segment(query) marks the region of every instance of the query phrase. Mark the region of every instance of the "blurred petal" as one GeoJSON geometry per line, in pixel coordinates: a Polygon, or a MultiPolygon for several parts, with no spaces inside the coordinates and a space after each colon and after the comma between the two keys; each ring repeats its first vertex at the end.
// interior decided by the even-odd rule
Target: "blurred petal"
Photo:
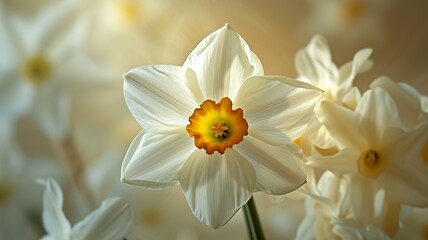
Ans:
{"type": "Polygon", "coordinates": [[[129,148],[122,165],[121,176],[122,181],[131,184],[154,189],[170,187],[178,185],[177,175],[182,165],[196,149],[193,143],[193,139],[184,132],[180,134],[157,134],[148,132],[143,129],[133,141],[129,148]]]}
{"type": "Polygon", "coordinates": [[[334,138],[339,148],[352,148],[358,150],[365,150],[365,141],[360,135],[357,128],[354,118],[355,114],[350,110],[344,107],[329,101],[322,101],[319,108],[316,112],[319,121],[325,125],[330,133],[334,138]]]}
{"type": "Polygon", "coordinates": [[[311,40],[307,47],[299,51],[296,56],[296,67],[298,74],[302,77],[308,82],[316,86],[321,88],[326,87],[325,84],[326,79],[333,79],[336,72],[329,67],[333,65],[333,69],[337,67],[332,63],[330,50],[327,41],[324,37],[320,35],[315,35],[311,40]]]}
{"type": "Polygon", "coordinates": [[[361,99],[361,94],[358,88],[356,87],[352,87],[351,90],[346,93],[342,100],[343,104],[348,108],[352,110],[354,110],[358,104],[361,99]]]}
{"type": "Polygon", "coordinates": [[[263,76],[263,69],[260,61],[254,53],[252,53],[249,47],[242,37],[237,33],[227,24],[225,26],[214,32],[202,40],[190,54],[186,60],[183,66],[194,70],[202,90],[205,99],[210,99],[217,102],[224,97],[229,97],[233,102],[240,87],[245,80],[251,76],[263,76]]]}
{"type": "Polygon", "coordinates": [[[201,94],[196,87],[194,71],[182,67],[162,65],[157,66],[146,66],[134,69],[124,75],[124,89],[125,99],[129,109],[139,124],[149,132],[165,133],[168,132],[180,132],[184,131],[184,127],[190,123],[188,119],[196,108],[202,103],[194,100],[200,100],[201,94]]]}
{"type": "Polygon", "coordinates": [[[273,146],[265,143],[250,136],[246,136],[244,141],[234,146],[235,149],[253,165],[256,172],[257,178],[256,191],[260,191],[271,194],[284,194],[292,192],[304,184],[306,180],[306,174],[305,167],[302,160],[302,154],[300,149],[295,144],[291,144],[279,146],[273,146]]]}
{"type": "Polygon", "coordinates": [[[249,124],[249,133],[251,136],[252,132],[261,139],[271,139],[267,141],[276,145],[288,143],[288,138],[292,141],[299,137],[303,132],[309,121],[314,115],[314,108],[321,95],[321,90],[310,85],[302,82],[282,77],[252,77],[244,83],[239,92],[234,103],[236,107],[242,108],[244,112],[244,116],[249,124]],[[271,137],[277,137],[269,132],[272,131],[261,131],[268,128],[272,128],[282,132],[286,136],[276,139],[271,137]]]}
{"type": "Polygon", "coordinates": [[[240,207],[246,203],[253,193],[256,177],[253,166],[238,153],[234,149],[229,149],[222,155],[215,153],[212,155],[207,155],[204,150],[196,150],[189,158],[183,166],[179,173],[178,177],[185,193],[188,202],[195,216],[201,221],[215,229],[220,227],[227,223],[240,207]]]}
{"type": "Polygon", "coordinates": [[[384,182],[385,194],[386,201],[397,203],[402,203],[414,206],[423,207],[428,207],[428,179],[428,172],[427,163],[423,161],[421,154],[423,146],[428,142],[428,122],[411,131],[405,131],[398,128],[391,129],[387,132],[385,137],[386,141],[390,142],[387,147],[388,151],[388,165],[387,172],[381,175],[384,182]]]}
{"type": "Polygon", "coordinates": [[[50,85],[46,85],[39,87],[35,96],[33,108],[32,113],[36,121],[45,134],[52,140],[59,140],[65,137],[69,130],[69,121],[70,101],[69,97],[65,92],[50,85]]]}
{"type": "Polygon", "coordinates": [[[419,95],[416,90],[413,89],[414,93],[409,92],[403,87],[393,81],[387,77],[379,77],[369,86],[372,88],[381,88],[385,90],[391,97],[396,105],[399,115],[401,121],[407,129],[414,128],[419,122],[419,118],[421,111],[421,105],[419,95]]]}
{"type": "Polygon", "coordinates": [[[123,239],[132,221],[132,213],[128,203],[124,199],[118,198],[110,198],[103,201],[102,205],[74,226],[71,233],[71,238],[84,240],[99,239],[112,240],[123,239]]]}
{"type": "Polygon", "coordinates": [[[322,168],[323,169],[327,169],[333,172],[338,175],[341,175],[349,173],[354,173],[357,169],[357,161],[360,155],[361,154],[353,149],[346,148],[340,151],[336,154],[331,156],[326,156],[314,155],[310,156],[306,162],[307,166],[314,167],[322,168]]]}
{"type": "Polygon", "coordinates": [[[376,182],[357,173],[350,176],[351,183],[350,192],[350,197],[352,212],[354,216],[356,221],[360,223],[361,226],[366,226],[374,221],[374,212],[375,196],[378,190],[376,182]]]}
{"type": "Polygon", "coordinates": [[[393,100],[388,93],[380,88],[376,88],[371,90],[366,91],[363,96],[356,109],[355,108],[357,125],[361,134],[367,141],[370,146],[377,146],[381,141],[382,136],[387,128],[390,127],[401,126],[401,124],[396,106],[393,100]]]}
{"type": "Polygon", "coordinates": [[[68,239],[70,235],[70,231],[71,229],[69,221],[65,217],[63,211],[62,212],[63,198],[62,193],[59,185],[52,179],[48,179],[46,180],[39,180],[38,182],[45,185],[45,189],[43,199],[43,224],[47,233],[56,239],[68,239]]]}
{"type": "Polygon", "coordinates": [[[339,87],[337,96],[341,101],[350,88],[351,89],[353,81],[358,73],[365,71],[373,65],[369,58],[373,51],[372,49],[362,49],[355,54],[353,61],[349,63],[344,65],[340,68],[339,73],[338,83],[339,87]]]}

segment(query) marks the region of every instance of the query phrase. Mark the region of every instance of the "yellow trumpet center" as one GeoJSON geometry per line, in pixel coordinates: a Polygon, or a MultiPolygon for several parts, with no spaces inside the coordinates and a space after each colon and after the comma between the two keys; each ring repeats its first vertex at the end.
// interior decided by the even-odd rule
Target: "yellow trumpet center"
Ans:
{"type": "Polygon", "coordinates": [[[27,80],[36,85],[39,85],[47,81],[48,79],[51,75],[52,71],[51,65],[48,61],[47,59],[42,56],[38,55],[36,55],[27,59],[24,63],[22,67],[22,73],[27,80]]]}
{"type": "Polygon", "coordinates": [[[200,149],[204,148],[207,154],[212,154],[216,151],[223,155],[225,150],[242,141],[244,136],[248,135],[248,124],[243,115],[243,110],[239,108],[232,110],[232,103],[230,99],[226,97],[223,97],[218,104],[211,100],[205,100],[200,106],[200,108],[195,109],[193,113],[189,118],[190,124],[185,127],[190,137],[194,137],[195,146],[200,149]]]}
{"type": "Polygon", "coordinates": [[[380,155],[379,152],[375,151],[376,150],[369,149],[361,154],[358,160],[358,169],[361,174],[366,177],[373,179],[377,179],[378,176],[383,172],[384,172],[387,166],[387,162],[385,157],[380,155]]]}

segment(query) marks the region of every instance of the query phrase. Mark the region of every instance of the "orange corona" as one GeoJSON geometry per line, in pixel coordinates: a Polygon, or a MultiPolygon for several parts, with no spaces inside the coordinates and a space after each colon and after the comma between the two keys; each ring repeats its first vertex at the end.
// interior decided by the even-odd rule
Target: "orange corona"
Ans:
{"type": "Polygon", "coordinates": [[[189,118],[190,124],[185,127],[190,137],[194,137],[195,146],[200,149],[205,149],[206,153],[211,155],[216,151],[223,154],[227,148],[231,148],[233,145],[242,141],[244,136],[248,135],[248,124],[243,115],[243,110],[239,108],[232,110],[232,103],[230,99],[226,97],[223,97],[218,104],[211,100],[205,100],[200,106],[200,108],[195,109],[193,113],[189,118]]]}

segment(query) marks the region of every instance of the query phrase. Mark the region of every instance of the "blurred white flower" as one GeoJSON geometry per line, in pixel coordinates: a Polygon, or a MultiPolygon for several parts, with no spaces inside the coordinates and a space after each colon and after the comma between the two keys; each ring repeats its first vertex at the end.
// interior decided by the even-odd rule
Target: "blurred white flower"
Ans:
{"type": "Polygon", "coordinates": [[[55,161],[51,159],[28,157],[23,154],[16,144],[11,141],[9,136],[5,135],[0,140],[0,239],[32,239],[36,237],[37,233],[36,229],[33,225],[31,218],[39,214],[41,201],[42,191],[34,186],[37,184],[33,181],[39,177],[54,177],[60,180],[64,173],[60,166],[55,161]]]}
{"type": "Polygon", "coordinates": [[[8,61],[0,61],[0,111],[2,116],[8,116],[15,118],[25,113],[30,113],[47,136],[53,139],[60,139],[68,133],[70,100],[68,95],[72,87],[78,87],[87,86],[87,80],[106,79],[105,71],[101,71],[100,64],[90,57],[84,49],[84,40],[87,24],[83,16],[76,21],[77,10],[75,1],[62,0],[45,8],[34,18],[29,19],[7,12],[1,15],[0,37],[2,57],[8,61]]]}
{"type": "Polygon", "coordinates": [[[374,204],[375,194],[381,189],[385,189],[385,203],[406,204],[414,206],[428,206],[428,181],[426,164],[421,156],[422,150],[428,138],[428,123],[423,123],[411,130],[403,130],[403,125],[400,120],[396,105],[391,97],[381,88],[376,88],[365,93],[354,112],[333,102],[323,101],[317,114],[320,120],[327,128],[333,136],[340,151],[336,155],[326,156],[312,156],[307,163],[309,166],[327,168],[340,176],[344,176],[351,183],[350,191],[352,211],[355,218],[363,227],[373,222],[374,212],[374,204]]]}
{"type": "Polygon", "coordinates": [[[134,117],[144,129],[132,142],[122,166],[122,180],[127,183],[155,189],[181,185],[191,208],[197,218],[214,228],[222,227],[251,196],[254,191],[261,191],[272,194],[284,194],[293,191],[305,183],[305,173],[299,149],[291,142],[301,135],[309,120],[313,115],[313,109],[321,94],[320,90],[304,83],[282,77],[262,77],[263,71],[260,61],[238,34],[227,25],[208,36],[193,50],[182,67],[164,65],[146,66],[132,70],[125,75],[124,91],[127,104],[134,117]]]}
{"type": "Polygon", "coordinates": [[[304,30],[311,32],[321,32],[349,42],[355,42],[363,36],[372,40],[381,37],[384,29],[384,23],[382,18],[388,6],[393,1],[383,0],[378,1],[362,0],[327,0],[325,1],[309,0],[309,15],[306,20],[304,30]]]}
{"type": "Polygon", "coordinates": [[[372,52],[372,49],[363,49],[356,53],[352,61],[349,62],[338,68],[332,60],[332,58],[328,44],[326,39],[320,35],[316,35],[305,48],[300,50],[296,55],[296,68],[299,75],[298,79],[311,84],[323,90],[325,98],[326,99],[342,104],[352,109],[354,109],[361,97],[359,90],[355,87],[353,87],[353,81],[357,75],[366,71],[372,67],[373,63],[369,58],[372,52]]]}
{"type": "Polygon", "coordinates": [[[42,239],[46,240],[67,239],[107,239],[116,240],[124,237],[132,220],[132,213],[127,202],[120,198],[111,198],[104,200],[101,206],[72,227],[62,211],[63,199],[61,188],[53,179],[41,180],[40,178],[39,183],[44,184],[45,188],[43,199],[43,224],[47,233],[42,239]]]}

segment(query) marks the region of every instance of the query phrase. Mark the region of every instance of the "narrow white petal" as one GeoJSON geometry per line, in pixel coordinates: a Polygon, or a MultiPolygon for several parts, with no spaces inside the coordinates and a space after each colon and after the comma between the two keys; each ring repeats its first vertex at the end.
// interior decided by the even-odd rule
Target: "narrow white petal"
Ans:
{"type": "Polygon", "coordinates": [[[360,153],[354,149],[348,149],[344,149],[340,151],[336,154],[331,156],[326,156],[314,155],[310,156],[306,162],[307,166],[314,167],[322,168],[323,169],[327,169],[331,171],[337,175],[341,175],[349,173],[355,173],[357,170],[357,161],[360,155],[360,153]]]}
{"type": "Polygon", "coordinates": [[[132,221],[132,213],[128,203],[124,199],[118,198],[110,198],[103,201],[102,205],[97,209],[87,216],[73,227],[71,234],[72,239],[87,240],[97,239],[112,240],[123,239],[132,221]]]}
{"type": "Polygon", "coordinates": [[[393,82],[392,80],[387,77],[379,77],[369,86],[372,88],[381,88],[388,92],[388,93],[394,101],[398,110],[400,119],[406,128],[409,129],[414,128],[419,122],[419,118],[421,111],[421,104],[420,100],[419,95],[415,89],[411,92],[405,89],[408,88],[393,82]]]}
{"type": "Polygon", "coordinates": [[[355,54],[353,61],[346,64],[341,67],[339,71],[339,76],[337,84],[339,86],[337,94],[337,97],[340,101],[351,88],[354,80],[357,74],[361,72],[366,71],[372,66],[372,62],[369,59],[373,51],[372,49],[362,49],[355,54]]]}
{"type": "Polygon", "coordinates": [[[256,171],[257,179],[256,191],[260,191],[272,194],[285,194],[294,191],[305,183],[306,179],[306,174],[305,167],[302,160],[303,157],[300,149],[295,144],[291,144],[279,146],[273,146],[263,142],[251,136],[247,136],[241,143],[234,145],[234,149],[247,159],[254,167],[256,171]]]}
{"type": "Polygon", "coordinates": [[[351,185],[350,188],[350,198],[352,211],[356,221],[360,223],[362,226],[366,226],[374,221],[374,210],[375,198],[378,188],[376,182],[357,173],[350,176],[350,181],[351,185]]]}
{"type": "Polygon", "coordinates": [[[228,149],[223,155],[216,153],[212,155],[207,155],[204,150],[197,150],[192,154],[183,166],[179,173],[178,177],[188,202],[194,214],[199,220],[215,229],[220,227],[227,223],[240,207],[244,205],[252,195],[254,188],[256,176],[253,166],[237,152],[232,149],[228,149]]]}
{"type": "Polygon", "coordinates": [[[365,140],[359,135],[358,128],[354,119],[355,117],[355,113],[348,109],[344,107],[329,101],[322,101],[319,108],[316,112],[318,118],[320,122],[324,124],[328,130],[335,140],[339,148],[350,148],[363,151],[366,145],[365,140]]]}
{"type": "Polygon", "coordinates": [[[376,89],[369,90],[365,92],[355,111],[357,117],[356,119],[360,134],[365,138],[370,146],[377,146],[381,141],[382,136],[388,127],[402,126],[395,103],[387,92],[380,88],[374,88],[376,89]]]}
{"type": "Polygon", "coordinates": [[[144,130],[133,140],[129,148],[122,165],[121,176],[122,181],[131,184],[154,189],[170,187],[178,185],[177,175],[182,165],[196,148],[193,143],[193,138],[189,137],[187,133],[175,134],[161,134],[151,133],[144,130]]]}
{"type": "Polygon", "coordinates": [[[351,90],[346,93],[342,100],[343,104],[350,109],[353,110],[355,109],[361,99],[361,94],[358,88],[356,87],[352,87],[351,90]]]}
{"type": "MultiPolygon", "coordinates": [[[[244,117],[247,121],[249,125],[249,134],[254,129],[260,137],[264,132],[258,129],[265,129],[272,126],[288,137],[292,141],[299,137],[303,132],[309,121],[314,115],[314,108],[321,96],[321,90],[302,82],[283,77],[252,77],[245,82],[239,91],[238,95],[234,103],[235,107],[243,108],[244,113],[244,117]]],[[[268,135],[259,138],[264,139],[272,136],[268,135]]],[[[281,144],[282,137],[277,143],[281,144]]],[[[282,142],[283,145],[288,142],[282,142]]],[[[269,134],[268,130],[265,134],[269,134]]]]}
{"type": "Polygon", "coordinates": [[[227,25],[214,32],[201,41],[191,53],[186,60],[183,66],[193,69],[195,72],[205,98],[217,101],[226,96],[233,101],[240,87],[245,80],[252,76],[263,76],[263,69],[260,61],[254,53],[252,53],[249,47],[242,37],[227,25]]]}
{"type": "Polygon", "coordinates": [[[190,70],[182,67],[162,65],[163,66],[146,66],[134,69],[124,75],[124,89],[125,99],[129,109],[138,123],[148,131],[161,133],[170,132],[184,131],[184,127],[189,123],[188,119],[201,102],[197,102],[202,94],[190,90],[189,85],[193,86],[192,82],[196,81],[194,73],[190,70]]]}
{"type": "Polygon", "coordinates": [[[43,224],[47,233],[56,239],[68,239],[70,235],[70,231],[71,229],[69,221],[66,219],[64,214],[62,210],[63,200],[63,196],[60,187],[57,182],[52,179],[45,180],[38,180],[38,182],[45,185],[43,200],[43,214],[42,216],[43,220],[43,224]]]}

